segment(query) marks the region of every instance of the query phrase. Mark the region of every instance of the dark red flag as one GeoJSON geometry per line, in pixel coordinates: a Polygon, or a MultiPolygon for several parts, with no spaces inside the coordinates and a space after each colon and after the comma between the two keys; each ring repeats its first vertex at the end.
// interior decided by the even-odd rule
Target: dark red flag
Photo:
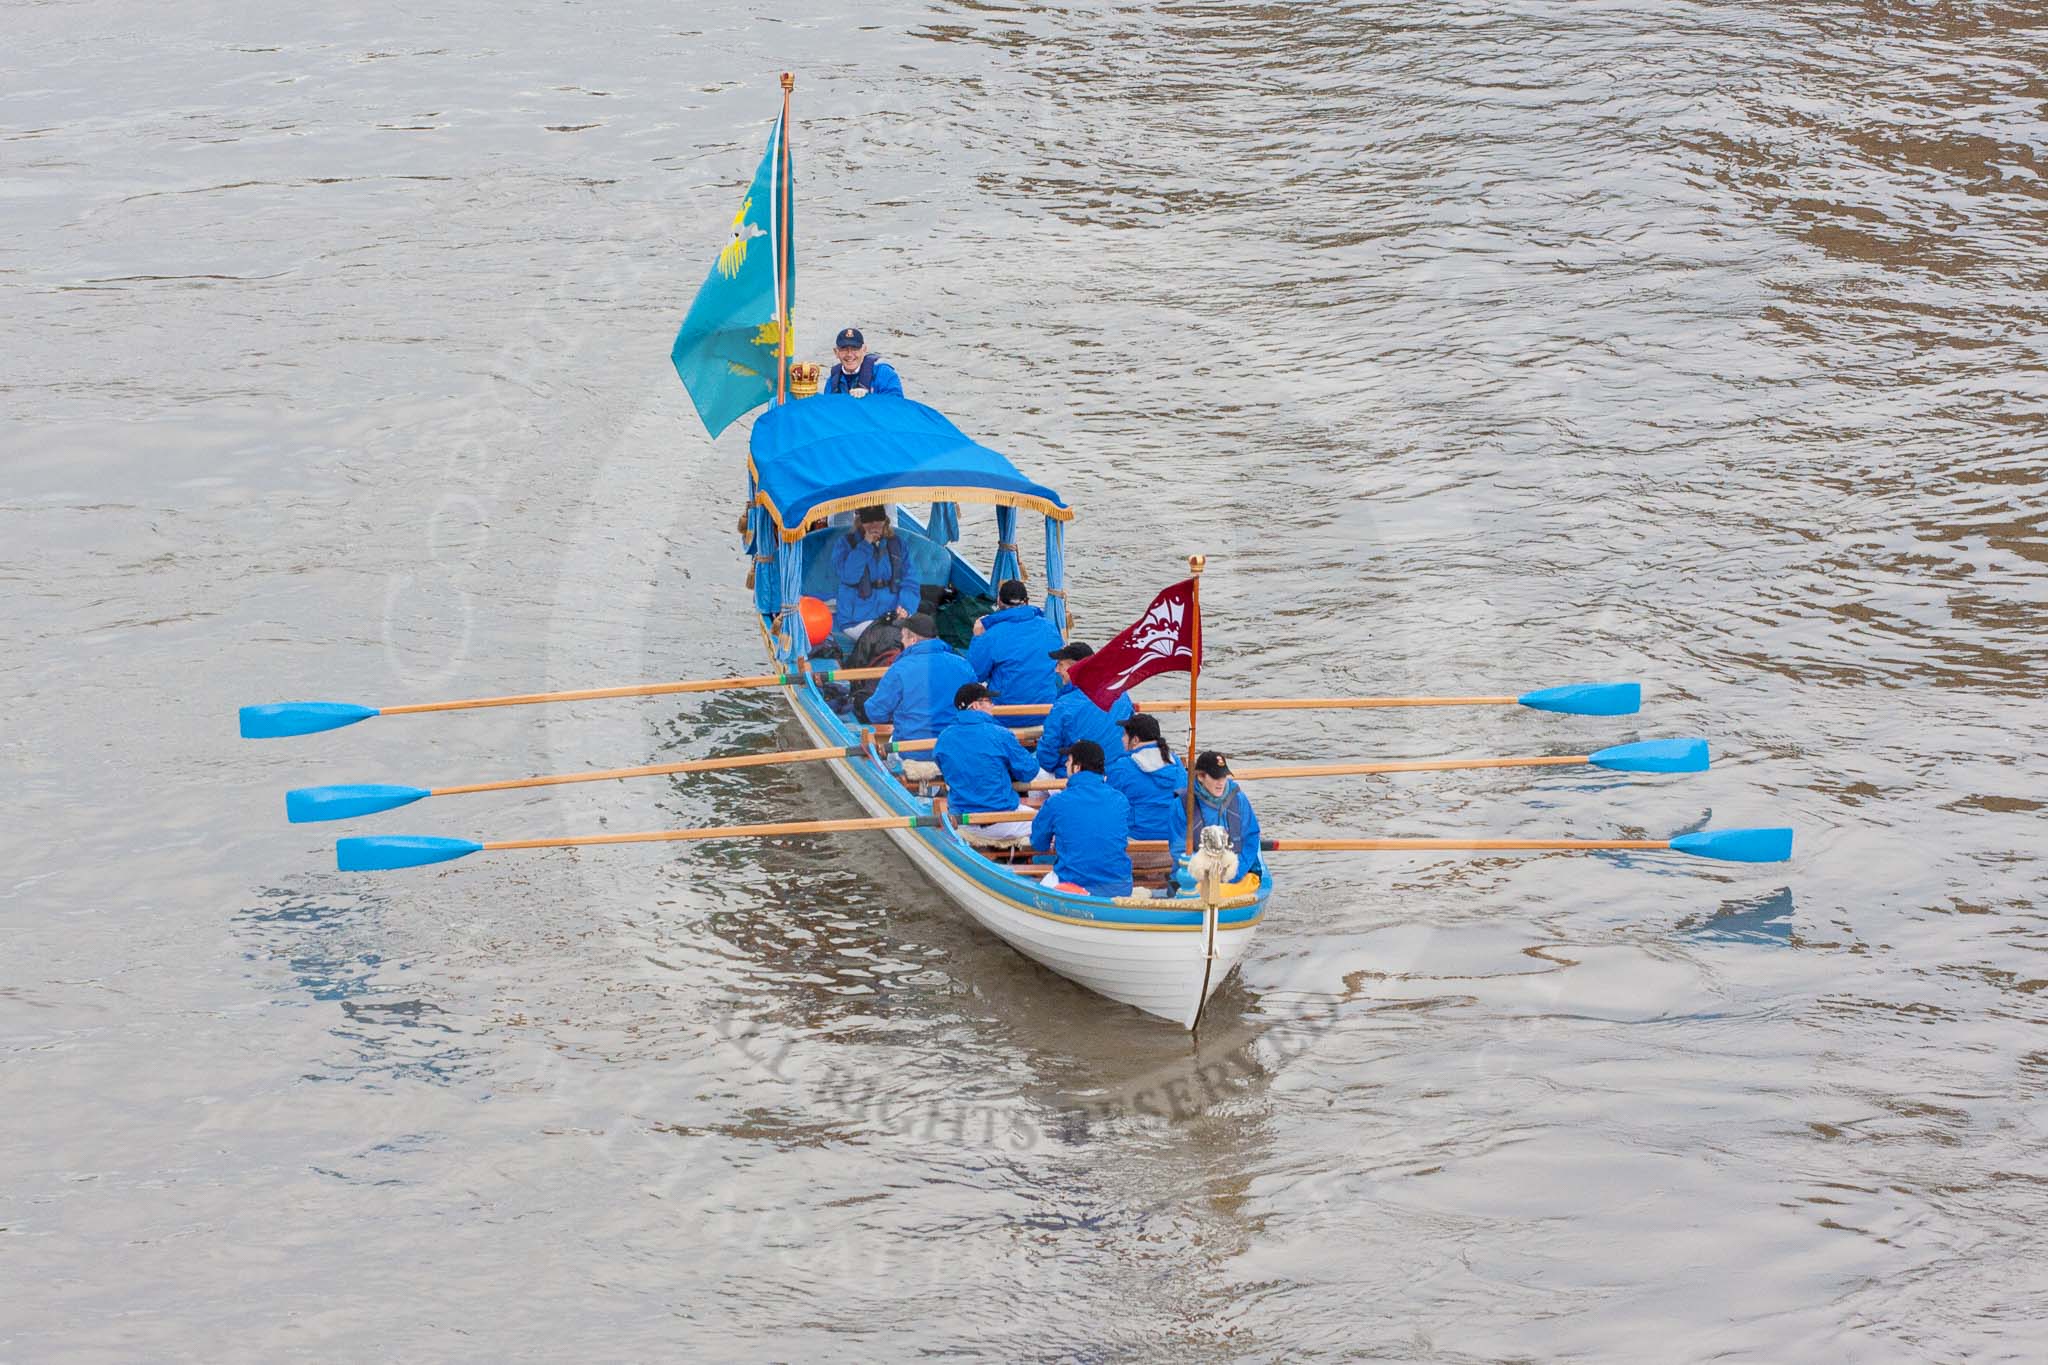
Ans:
{"type": "Polygon", "coordinates": [[[1070,666],[1069,679],[1106,711],[1119,697],[1146,678],[1168,671],[1195,672],[1200,666],[1200,625],[1193,578],[1173,585],[1156,596],[1141,618],[1089,657],[1070,666]]]}

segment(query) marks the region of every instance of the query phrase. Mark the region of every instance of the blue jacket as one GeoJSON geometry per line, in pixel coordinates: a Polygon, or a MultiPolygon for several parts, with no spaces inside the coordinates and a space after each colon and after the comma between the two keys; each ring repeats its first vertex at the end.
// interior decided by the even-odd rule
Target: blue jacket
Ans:
{"type": "Polygon", "coordinates": [[[1086,888],[1090,894],[1102,896],[1129,896],[1133,886],[1132,866],[1126,845],[1129,834],[1129,805],[1123,796],[1108,786],[1100,774],[1079,771],[1069,781],[1069,785],[1046,802],[1033,820],[1031,841],[1035,850],[1054,849],[1057,878],[1086,888]]]}
{"type": "Polygon", "coordinates": [[[820,394],[845,394],[855,387],[866,388],[870,395],[903,397],[904,393],[899,377],[893,367],[880,361],[878,356],[869,354],[864,356],[860,367],[854,375],[847,375],[842,366],[835,362],[829,365],[820,389],[820,394]]]}
{"type": "Polygon", "coordinates": [[[920,584],[914,560],[907,545],[893,534],[870,546],[856,531],[831,541],[831,560],[839,584],[834,614],[834,627],[842,630],[865,621],[875,620],[900,607],[907,613],[915,613],[920,607],[920,584]]]}
{"type": "Polygon", "coordinates": [[[1155,745],[1147,744],[1116,756],[1106,767],[1106,782],[1126,797],[1131,809],[1131,838],[1168,841],[1169,850],[1177,857],[1185,852],[1187,769],[1175,760],[1161,760],[1155,745]]]}
{"type": "MultiPolygon", "coordinates": [[[[1025,604],[999,610],[983,618],[983,631],[971,639],[967,656],[978,680],[989,684],[998,702],[1005,704],[1049,703],[1054,700],[1059,686],[1049,654],[1061,648],[1064,642],[1059,631],[1036,606],[1025,604]]],[[[1032,717],[1009,717],[1020,727],[1035,723],[1032,717]]]]}
{"type": "Polygon", "coordinates": [[[893,724],[892,740],[900,741],[933,738],[950,726],[958,715],[953,700],[959,686],[975,680],[966,661],[941,640],[934,639],[921,641],[903,651],[880,679],[864,710],[871,724],[893,724]]]}
{"type": "Polygon", "coordinates": [[[1010,784],[1035,779],[1039,769],[1033,756],[995,716],[972,709],[956,712],[953,723],[944,730],[931,757],[937,763],[948,786],[948,807],[955,815],[1019,810],[1021,796],[1010,784]]]}
{"type": "Polygon", "coordinates": [[[1036,752],[1039,766],[1052,775],[1062,775],[1065,771],[1065,750],[1082,739],[1093,740],[1103,748],[1105,759],[1122,751],[1123,733],[1118,722],[1131,716],[1135,710],[1128,694],[1121,696],[1106,714],[1083,690],[1070,684],[1060,685],[1058,695],[1044,721],[1044,726],[1036,752]]]}
{"type": "Polygon", "coordinates": [[[1213,798],[1197,783],[1195,811],[1199,829],[1214,825],[1225,827],[1238,858],[1235,880],[1253,872],[1266,875],[1260,849],[1261,836],[1259,824],[1248,799],[1236,782],[1228,781],[1222,798],[1213,798]]]}

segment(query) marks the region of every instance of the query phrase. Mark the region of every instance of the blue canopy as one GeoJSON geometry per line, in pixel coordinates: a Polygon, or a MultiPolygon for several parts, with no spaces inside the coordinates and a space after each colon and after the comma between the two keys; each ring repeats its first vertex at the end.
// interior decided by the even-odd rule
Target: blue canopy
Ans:
{"type": "Polygon", "coordinates": [[[751,434],[749,463],[756,487],[756,501],[770,513],[783,540],[800,540],[809,521],[837,512],[879,502],[963,502],[1029,507],[1062,522],[1073,514],[1056,491],[1027,479],[1003,455],[973,442],[937,410],[899,397],[822,395],[770,407],[756,421],[751,434]]]}

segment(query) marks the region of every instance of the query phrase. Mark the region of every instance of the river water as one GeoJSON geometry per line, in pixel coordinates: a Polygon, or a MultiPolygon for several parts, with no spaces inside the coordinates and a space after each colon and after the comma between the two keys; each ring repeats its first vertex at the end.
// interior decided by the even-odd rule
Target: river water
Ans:
{"type": "MultiPolygon", "coordinates": [[[[2048,1303],[2043,823],[2048,680],[2048,29],[2038,8],[1980,3],[1083,5],[881,0],[840,17],[741,3],[285,7],[9,3],[0,53],[0,616],[6,822],[0,832],[0,1357],[8,1360],[870,1358],[1523,1361],[2029,1359],[2048,1303]],[[1052,978],[974,927],[880,838],[493,855],[377,878],[332,872],[333,825],[287,826],[280,792],[333,780],[446,783],[753,750],[800,738],[776,699],[748,694],[397,718],[288,742],[238,741],[237,705],[305,696],[383,703],[759,670],[734,538],[744,432],[708,442],[666,360],[669,342],[758,160],[784,68],[796,70],[801,338],[813,357],[853,322],[925,398],[1068,494],[1077,633],[1099,639],[1205,551],[1210,695],[1489,693],[1588,678],[1642,678],[1644,713],[1603,721],[1496,709],[1212,716],[1202,735],[1240,758],[1322,760],[1563,752],[1660,735],[1705,734],[1717,767],[1693,779],[1514,771],[1267,784],[1256,793],[1268,833],[1654,835],[1746,823],[1796,826],[1796,860],[1757,868],[1664,857],[1290,854],[1270,919],[1196,1040],[1052,978]]],[[[824,774],[780,771],[433,800],[362,827],[498,838],[856,813],[824,774]]]]}

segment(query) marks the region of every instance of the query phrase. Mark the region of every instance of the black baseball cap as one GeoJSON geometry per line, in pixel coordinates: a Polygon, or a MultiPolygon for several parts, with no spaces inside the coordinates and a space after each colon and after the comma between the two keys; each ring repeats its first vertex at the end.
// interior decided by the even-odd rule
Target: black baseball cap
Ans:
{"type": "Polygon", "coordinates": [[[1227,757],[1218,751],[1211,750],[1202,752],[1196,760],[1195,769],[1197,773],[1214,778],[1222,778],[1230,775],[1227,757]]]}
{"type": "Polygon", "coordinates": [[[839,347],[864,347],[864,338],[862,333],[858,328],[848,327],[838,333],[835,343],[835,349],[839,347]]]}
{"type": "Polygon", "coordinates": [[[1157,717],[1147,713],[1138,713],[1119,723],[1126,734],[1143,742],[1157,742],[1161,736],[1161,730],[1157,717]]]}
{"type": "Polygon", "coordinates": [[[999,586],[997,599],[1000,604],[1010,605],[1026,603],[1030,600],[1027,585],[1021,579],[1005,579],[999,586]]]}
{"type": "Polygon", "coordinates": [[[954,696],[954,706],[960,710],[968,709],[976,703],[992,696],[990,689],[980,682],[970,682],[959,686],[954,696]]]}
{"type": "Polygon", "coordinates": [[[902,622],[902,629],[924,638],[935,638],[938,632],[934,619],[930,614],[920,612],[910,616],[902,622]]]}
{"type": "Polygon", "coordinates": [[[1058,661],[1076,661],[1087,658],[1094,652],[1093,647],[1078,641],[1070,641],[1057,650],[1049,652],[1048,658],[1058,661]]]}

